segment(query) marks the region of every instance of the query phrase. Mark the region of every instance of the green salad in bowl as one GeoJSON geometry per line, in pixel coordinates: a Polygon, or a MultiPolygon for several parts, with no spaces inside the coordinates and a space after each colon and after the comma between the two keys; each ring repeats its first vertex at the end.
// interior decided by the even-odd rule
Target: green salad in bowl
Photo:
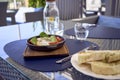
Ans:
{"type": "Polygon", "coordinates": [[[66,40],[62,37],[57,35],[49,35],[44,32],[41,32],[40,35],[32,37],[27,40],[27,44],[30,49],[37,50],[45,50],[43,51],[48,50],[54,50],[62,47],[65,41],[66,40]]]}

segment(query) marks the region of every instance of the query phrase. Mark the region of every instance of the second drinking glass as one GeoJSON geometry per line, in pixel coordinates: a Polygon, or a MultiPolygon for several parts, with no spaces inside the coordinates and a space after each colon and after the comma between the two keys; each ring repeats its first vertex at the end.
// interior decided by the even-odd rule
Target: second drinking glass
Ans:
{"type": "Polygon", "coordinates": [[[77,40],[81,40],[82,41],[87,39],[89,32],[89,30],[85,27],[88,25],[83,25],[83,23],[76,23],[74,27],[75,35],[75,36],[77,40]]]}

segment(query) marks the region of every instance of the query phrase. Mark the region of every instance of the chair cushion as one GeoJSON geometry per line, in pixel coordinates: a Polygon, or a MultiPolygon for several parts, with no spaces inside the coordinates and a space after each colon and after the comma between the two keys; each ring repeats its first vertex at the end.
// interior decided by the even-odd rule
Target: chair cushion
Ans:
{"type": "Polygon", "coordinates": [[[6,2],[2,1],[4,2],[0,2],[0,26],[5,26],[6,24],[6,18],[7,14],[6,13],[8,2],[4,1],[6,2]]]}
{"type": "Polygon", "coordinates": [[[107,16],[99,16],[98,23],[96,24],[109,27],[120,28],[120,18],[118,18],[107,16]]]}

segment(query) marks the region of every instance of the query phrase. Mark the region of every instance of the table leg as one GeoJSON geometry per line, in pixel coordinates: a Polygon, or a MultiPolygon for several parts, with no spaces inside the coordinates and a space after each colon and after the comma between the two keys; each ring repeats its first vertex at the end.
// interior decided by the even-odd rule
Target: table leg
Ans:
{"type": "Polygon", "coordinates": [[[20,24],[18,24],[18,30],[19,38],[21,41],[21,33],[20,28],[20,24]]]}
{"type": "Polygon", "coordinates": [[[12,24],[13,24],[17,23],[15,21],[15,16],[10,17],[12,18],[12,24]]]}

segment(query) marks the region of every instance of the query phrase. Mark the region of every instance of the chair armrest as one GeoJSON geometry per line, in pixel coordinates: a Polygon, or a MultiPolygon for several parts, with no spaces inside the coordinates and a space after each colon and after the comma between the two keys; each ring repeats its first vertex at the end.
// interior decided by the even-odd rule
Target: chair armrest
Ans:
{"type": "Polygon", "coordinates": [[[76,19],[72,19],[72,21],[83,23],[84,23],[97,24],[98,18],[100,16],[91,16],[89,17],[76,19]]]}
{"type": "Polygon", "coordinates": [[[43,11],[39,11],[37,12],[29,12],[25,13],[26,22],[30,22],[43,20],[43,11]]]}

